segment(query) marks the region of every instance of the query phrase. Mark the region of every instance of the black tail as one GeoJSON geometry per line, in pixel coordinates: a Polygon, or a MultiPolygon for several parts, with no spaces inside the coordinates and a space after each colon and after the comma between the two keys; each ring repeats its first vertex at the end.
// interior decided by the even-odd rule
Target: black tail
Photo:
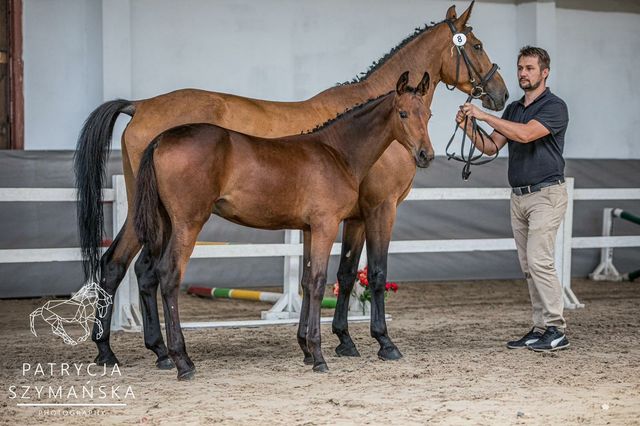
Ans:
{"type": "Polygon", "coordinates": [[[159,207],[160,207],[156,176],[153,161],[154,151],[157,145],[157,140],[154,140],[146,149],[143,154],[138,171],[138,175],[136,181],[136,189],[134,205],[135,216],[134,221],[134,228],[139,241],[144,245],[149,245],[152,249],[156,247],[160,241],[161,233],[161,223],[159,219],[160,215],[159,207]]]}
{"type": "Polygon", "coordinates": [[[133,116],[135,108],[131,101],[119,99],[104,103],[92,112],[83,125],[78,141],[74,159],[74,168],[77,192],[77,214],[84,273],[87,280],[99,280],[100,249],[103,235],[102,187],[106,176],[106,161],[110,152],[112,132],[116,120],[120,112],[133,116]]]}

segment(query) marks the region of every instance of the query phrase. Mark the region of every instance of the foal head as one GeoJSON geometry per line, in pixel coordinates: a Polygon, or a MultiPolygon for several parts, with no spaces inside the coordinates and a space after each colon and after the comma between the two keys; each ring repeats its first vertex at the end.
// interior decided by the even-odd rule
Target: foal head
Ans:
{"type": "Polygon", "coordinates": [[[428,92],[430,79],[429,75],[426,71],[421,81],[415,89],[408,85],[409,73],[405,72],[400,77],[396,86],[396,93],[394,99],[392,125],[395,139],[403,145],[413,155],[418,167],[428,167],[434,157],[434,152],[427,129],[428,122],[431,117],[431,109],[423,102],[423,96],[428,92]]]}

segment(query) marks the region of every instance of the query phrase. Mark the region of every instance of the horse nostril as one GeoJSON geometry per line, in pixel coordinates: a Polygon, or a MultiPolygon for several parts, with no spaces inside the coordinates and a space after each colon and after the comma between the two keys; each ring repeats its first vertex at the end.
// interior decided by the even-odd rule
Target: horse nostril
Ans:
{"type": "Polygon", "coordinates": [[[421,150],[420,150],[418,155],[421,162],[429,162],[433,160],[434,159],[434,155],[433,153],[429,153],[425,150],[423,149],[421,150]]]}
{"type": "Polygon", "coordinates": [[[509,98],[509,92],[507,91],[505,91],[504,100],[505,105],[506,103],[509,98]]]}

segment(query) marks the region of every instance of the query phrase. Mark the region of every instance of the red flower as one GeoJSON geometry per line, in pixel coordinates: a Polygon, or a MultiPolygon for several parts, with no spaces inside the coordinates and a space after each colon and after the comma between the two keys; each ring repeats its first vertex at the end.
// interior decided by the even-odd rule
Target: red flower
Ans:
{"type": "Polygon", "coordinates": [[[367,276],[367,267],[366,267],[362,270],[358,271],[357,276],[358,281],[359,281],[361,286],[366,287],[370,286],[369,285],[369,284],[367,276]]]}
{"type": "Polygon", "coordinates": [[[394,293],[398,291],[398,285],[394,282],[390,283],[389,284],[390,288],[394,293]]]}
{"type": "Polygon", "coordinates": [[[336,296],[340,295],[339,294],[339,282],[336,282],[333,287],[333,294],[336,296]]]}

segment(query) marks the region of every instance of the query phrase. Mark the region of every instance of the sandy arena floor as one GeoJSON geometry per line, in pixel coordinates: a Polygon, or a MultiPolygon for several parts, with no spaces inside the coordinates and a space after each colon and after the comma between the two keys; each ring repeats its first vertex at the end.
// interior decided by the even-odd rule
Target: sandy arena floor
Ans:
{"type": "MultiPolygon", "coordinates": [[[[350,331],[362,355],[358,358],[338,358],[332,354],[337,341],[328,325],[323,326],[323,347],[331,372],[318,375],[302,363],[302,355],[295,340],[295,326],[185,331],[188,352],[198,369],[195,382],[177,382],[176,372],[155,370],[153,354],[144,348],[141,334],[116,332],[111,343],[121,362],[120,374],[85,367],[97,354],[92,341],[67,347],[41,322],[37,325],[38,339],[29,333],[28,314],[45,300],[0,300],[3,398],[0,422],[4,424],[191,424],[208,423],[233,424],[503,424],[640,424],[640,283],[597,283],[574,279],[573,289],[587,308],[566,313],[571,348],[555,354],[538,354],[527,350],[513,351],[505,349],[505,341],[522,334],[529,328],[529,303],[524,283],[512,281],[401,284],[399,292],[388,299],[388,311],[394,318],[389,324],[390,334],[405,356],[400,362],[382,362],[376,358],[377,344],[369,335],[368,324],[353,324],[350,331]],[[50,409],[16,406],[20,403],[51,402],[114,402],[113,387],[124,406],[90,410],[86,408],[50,409]],[[61,373],[61,363],[71,363],[69,376],[61,373]],[[83,388],[94,387],[94,399],[82,394],[83,388]],[[64,398],[55,398],[55,391],[61,386],[64,398]],[[72,363],[85,363],[78,374],[72,363]],[[31,364],[31,370],[23,374],[23,363],[31,364]],[[72,387],[78,395],[66,400],[72,387]],[[39,362],[45,372],[35,372],[39,362]],[[36,389],[41,389],[42,398],[38,401],[36,389]],[[98,393],[101,386],[107,397],[98,393]]],[[[270,305],[254,302],[201,299],[185,295],[181,299],[182,320],[238,318],[254,319],[270,305]]]]}

